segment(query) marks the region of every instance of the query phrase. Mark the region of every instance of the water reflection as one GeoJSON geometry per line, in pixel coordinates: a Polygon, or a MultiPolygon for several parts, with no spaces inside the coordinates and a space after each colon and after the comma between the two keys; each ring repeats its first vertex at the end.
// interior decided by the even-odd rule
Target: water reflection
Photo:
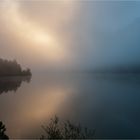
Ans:
{"type": "Polygon", "coordinates": [[[1,77],[0,80],[0,94],[6,93],[10,91],[12,91],[16,92],[20,86],[21,86],[22,82],[26,82],[29,83],[31,79],[31,76],[26,76],[28,77],[24,76],[26,77],[1,77]]]}
{"type": "Polygon", "coordinates": [[[80,122],[84,126],[86,126],[90,129],[96,129],[95,138],[140,138],[140,112],[139,108],[140,104],[139,100],[140,98],[140,75],[107,75],[109,76],[101,75],[78,75],[70,76],[66,75],[59,77],[53,76],[55,77],[41,75],[33,76],[31,83],[29,84],[24,84],[18,89],[17,94],[3,94],[0,98],[0,118],[6,125],[7,129],[7,133],[10,138],[38,138],[42,132],[40,126],[49,120],[52,116],[57,115],[64,120],[68,119],[75,123],[76,122],[80,122]]]}

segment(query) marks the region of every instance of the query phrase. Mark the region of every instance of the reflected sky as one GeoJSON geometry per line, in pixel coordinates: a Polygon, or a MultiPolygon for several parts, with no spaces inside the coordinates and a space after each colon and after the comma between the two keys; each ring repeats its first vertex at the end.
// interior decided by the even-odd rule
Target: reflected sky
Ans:
{"type": "Polygon", "coordinates": [[[139,132],[140,128],[140,124],[139,117],[140,117],[139,106],[140,105],[139,101],[140,95],[139,97],[140,86],[139,88],[140,80],[140,76],[130,75],[114,75],[87,75],[80,75],[50,76],[51,75],[33,77],[30,84],[25,83],[17,90],[16,95],[13,91],[8,94],[0,94],[0,112],[1,120],[6,124],[7,128],[7,134],[12,138],[38,138],[42,132],[41,125],[45,123],[52,117],[57,114],[61,119],[68,119],[76,123],[80,123],[85,126],[89,128],[96,129],[95,137],[100,138],[140,138],[139,132]]]}

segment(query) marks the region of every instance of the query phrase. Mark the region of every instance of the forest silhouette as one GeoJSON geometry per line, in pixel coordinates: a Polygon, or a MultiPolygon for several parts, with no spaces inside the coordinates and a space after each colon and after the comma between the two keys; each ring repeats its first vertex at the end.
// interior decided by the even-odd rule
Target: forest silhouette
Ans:
{"type": "Polygon", "coordinates": [[[31,70],[28,68],[24,70],[22,68],[20,64],[18,64],[16,60],[5,60],[0,58],[0,76],[31,76],[31,70]]]}

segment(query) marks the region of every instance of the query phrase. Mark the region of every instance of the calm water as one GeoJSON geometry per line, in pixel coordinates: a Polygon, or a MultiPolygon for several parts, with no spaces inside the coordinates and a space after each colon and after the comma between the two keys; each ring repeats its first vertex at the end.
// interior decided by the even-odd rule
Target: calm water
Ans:
{"type": "Polygon", "coordinates": [[[115,75],[107,74],[109,75],[83,74],[68,75],[47,75],[46,76],[42,75],[33,75],[32,79],[16,77],[12,78],[0,78],[0,120],[3,121],[7,128],[7,134],[12,138],[38,138],[43,132],[41,128],[41,125],[47,122],[52,117],[55,115],[59,116],[63,120],[68,119],[75,123],[79,122],[84,126],[96,130],[95,137],[98,138],[140,138],[140,75],[135,75],[131,74],[121,75],[117,74],[115,75]]]}

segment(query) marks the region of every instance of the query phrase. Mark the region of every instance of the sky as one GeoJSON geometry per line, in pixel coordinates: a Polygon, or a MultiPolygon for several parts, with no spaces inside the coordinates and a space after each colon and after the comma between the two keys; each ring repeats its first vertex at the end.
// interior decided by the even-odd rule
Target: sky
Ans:
{"type": "Polygon", "coordinates": [[[140,31],[140,1],[105,1],[107,0],[101,1],[69,0],[1,0],[0,3],[0,57],[7,59],[16,59],[23,67],[29,67],[34,70],[53,68],[56,69],[92,69],[119,66],[140,66],[140,61],[139,57],[140,49],[140,43],[139,39],[140,31]]]}

